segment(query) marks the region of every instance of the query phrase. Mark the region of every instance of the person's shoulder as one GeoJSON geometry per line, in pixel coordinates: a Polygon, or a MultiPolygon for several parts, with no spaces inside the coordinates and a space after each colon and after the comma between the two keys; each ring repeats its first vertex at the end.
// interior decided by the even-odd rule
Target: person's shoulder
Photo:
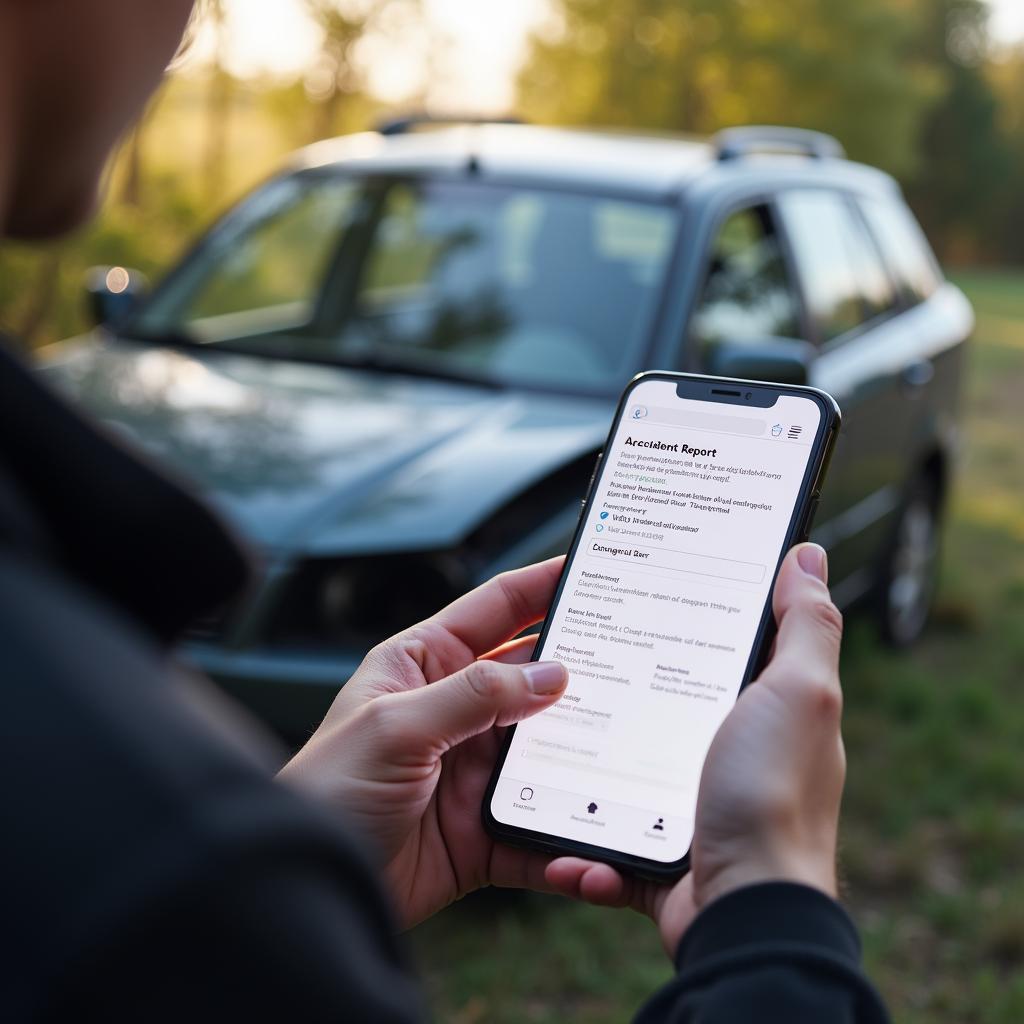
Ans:
{"type": "MultiPolygon", "coordinates": [[[[132,620],[45,563],[0,546],[0,657],[4,666],[6,714],[2,716],[8,740],[45,743],[61,731],[64,720],[74,721],[74,732],[86,742],[92,735],[111,752],[131,746],[150,760],[161,753],[160,737],[181,742],[190,733],[217,749],[216,737],[224,737],[224,707],[214,707],[217,702],[187,699],[194,688],[161,647],[132,620]]],[[[239,719],[228,731],[249,735],[240,747],[260,747],[257,732],[239,719]]]]}
{"type": "Polygon", "coordinates": [[[0,717],[0,797],[8,810],[16,802],[36,828],[34,839],[44,845],[82,813],[78,846],[136,844],[148,829],[164,829],[171,820],[203,821],[202,805],[225,791],[267,786],[277,759],[274,744],[205,681],[191,678],[132,620],[41,563],[0,547],[0,662],[3,666],[3,713],[0,717]],[[35,812],[42,806],[50,809],[45,817],[35,812]]]}
{"type": "Polygon", "coordinates": [[[81,960],[87,949],[151,929],[178,904],[203,898],[217,914],[216,903],[290,879],[315,879],[324,893],[343,893],[371,920],[387,918],[362,847],[329,814],[273,780],[274,754],[226,702],[174,667],[162,650],[131,622],[44,567],[0,547],[0,765],[0,802],[10,826],[0,851],[0,891],[8,929],[20,937],[3,974],[17,983],[14,1000],[35,998],[46,986],[45,977],[81,960]]]}
{"type": "Polygon", "coordinates": [[[206,681],[185,671],[136,623],[46,567],[0,547],[0,664],[4,665],[0,722],[0,798],[7,812],[20,807],[28,863],[33,846],[67,852],[60,838],[72,833],[80,860],[114,861],[150,842],[214,846],[244,843],[259,835],[292,834],[297,840],[349,848],[351,840],[324,811],[273,779],[285,756],[274,740],[241,709],[206,681]]]}

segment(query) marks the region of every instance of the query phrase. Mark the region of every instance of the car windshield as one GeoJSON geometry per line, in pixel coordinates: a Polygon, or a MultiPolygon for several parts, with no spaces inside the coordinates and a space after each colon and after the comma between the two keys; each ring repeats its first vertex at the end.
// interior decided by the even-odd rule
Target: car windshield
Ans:
{"type": "Polygon", "coordinates": [[[287,358],[295,357],[571,391],[614,390],[636,369],[666,269],[676,226],[676,212],[668,205],[550,189],[499,186],[472,179],[380,179],[305,172],[277,180],[254,194],[218,225],[142,310],[128,334],[175,337],[287,358]]]}

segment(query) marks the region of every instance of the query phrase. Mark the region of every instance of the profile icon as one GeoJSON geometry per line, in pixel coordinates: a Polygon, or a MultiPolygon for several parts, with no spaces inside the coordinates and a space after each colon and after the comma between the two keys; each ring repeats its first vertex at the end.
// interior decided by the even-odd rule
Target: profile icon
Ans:
{"type": "Polygon", "coordinates": [[[631,418],[636,420],[641,419],[647,416],[648,412],[647,408],[641,405],[633,407],[631,414],[631,418]]]}

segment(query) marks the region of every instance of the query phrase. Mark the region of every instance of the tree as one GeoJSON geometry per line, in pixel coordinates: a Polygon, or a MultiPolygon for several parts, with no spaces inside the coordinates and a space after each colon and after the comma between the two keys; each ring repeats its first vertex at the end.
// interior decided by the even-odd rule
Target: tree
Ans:
{"type": "Polygon", "coordinates": [[[919,38],[920,57],[932,63],[942,75],[942,91],[922,122],[918,140],[921,156],[917,172],[907,183],[908,196],[929,231],[933,242],[944,257],[963,262],[996,255],[1003,221],[1003,208],[1011,197],[1006,194],[1013,177],[1013,155],[1001,126],[1000,102],[985,70],[991,47],[988,31],[989,8],[979,0],[922,0],[923,30],[919,38]]]}
{"type": "Polygon", "coordinates": [[[931,68],[915,54],[916,10],[909,0],[659,0],[556,0],[554,24],[535,36],[519,84],[523,111],[539,120],[597,124],[614,124],[704,133],[737,123],[782,123],[829,131],[839,136],[853,156],[905,174],[915,168],[917,127],[940,83],[931,68]]]}
{"type": "Polygon", "coordinates": [[[419,7],[416,0],[305,0],[306,11],[322,31],[322,43],[318,62],[307,80],[307,90],[317,103],[314,125],[314,139],[328,138],[338,132],[342,106],[364,93],[363,73],[358,61],[358,45],[369,33],[381,30],[398,7],[407,9],[419,7]]]}
{"type": "Polygon", "coordinates": [[[1010,171],[997,192],[997,224],[991,226],[989,256],[993,255],[1019,263],[1024,262],[1024,195],[1018,185],[1024,169],[1024,45],[990,63],[986,74],[998,103],[999,127],[1007,146],[1010,171]]]}
{"type": "Polygon", "coordinates": [[[123,150],[124,174],[121,191],[121,199],[125,204],[139,208],[142,202],[143,162],[143,146],[146,112],[144,112],[125,141],[123,150]]]}
{"type": "Polygon", "coordinates": [[[227,40],[227,13],[224,0],[209,0],[207,16],[213,32],[214,42],[205,101],[205,139],[202,166],[203,189],[208,203],[215,204],[222,200],[226,186],[234,80],[225,67],[227,40]]]}

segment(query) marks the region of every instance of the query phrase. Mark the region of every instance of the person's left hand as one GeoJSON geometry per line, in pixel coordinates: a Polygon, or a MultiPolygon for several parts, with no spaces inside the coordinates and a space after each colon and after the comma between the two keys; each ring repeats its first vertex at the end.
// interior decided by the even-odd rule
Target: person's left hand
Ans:
{"type": "Polygon", "coordinates": [[[561,697],[567,682],[565,667],[553,662],[528,664],[537,637],[513,638],[543,617],[552,598],[563,561],[562,557],[496,577],[431,617],[375,647],[339,694],[320,727],[283,770],[282,777],[333,802],[377,849],[387,882],[404,924],[410,927],[476,888],[491,885],[550,891],[544,872],[550,857],[494,843],[483,829],[480,806],[507,726],[549,707],[561,697]]]}

